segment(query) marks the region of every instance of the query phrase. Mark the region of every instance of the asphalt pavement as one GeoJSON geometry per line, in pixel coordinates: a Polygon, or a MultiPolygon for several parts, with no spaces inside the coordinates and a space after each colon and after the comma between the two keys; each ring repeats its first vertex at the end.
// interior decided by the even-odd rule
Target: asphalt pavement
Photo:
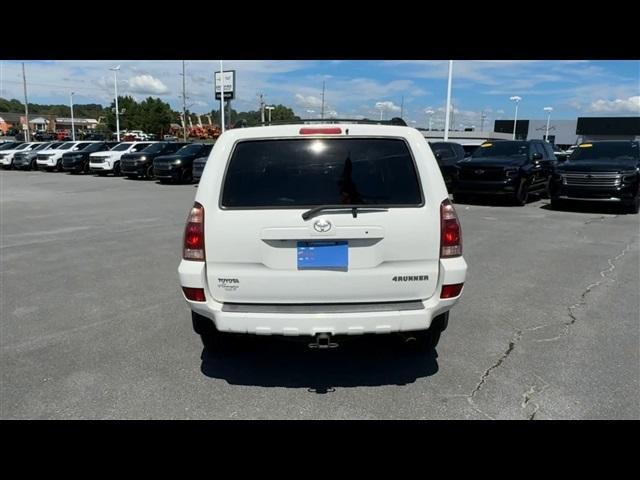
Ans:
{"type": "Polygon", "coordinates": [[[250,339],[221,356],[204,351],[199,338],[192,332],[189,310],[181,295],[177,274],[184,223],[196,191],[196,185],[163,185],[150,181],[39,172],[0,171],[0,419],[588,419],[640,419],[640,274],[639,259],[640,215],[625,215],[610,207],[583,207],[554,212],[543,198],[521,208],[494,201],[489,204],[455,204],[462,223],[465,256],[469,269],[463,297],[453,311],[435,354],[412,353],[387,336],[358,338],[329,351],[310,350],[300,343],[264,337],[250,339]]]}

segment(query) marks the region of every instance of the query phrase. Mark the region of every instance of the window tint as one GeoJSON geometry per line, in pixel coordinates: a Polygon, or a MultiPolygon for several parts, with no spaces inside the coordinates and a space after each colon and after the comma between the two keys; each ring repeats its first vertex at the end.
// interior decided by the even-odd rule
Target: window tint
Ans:
{"type": "Polygon", "coordinates": [[[615,159],[625,158],[634,159],[639,159],[639,148],[637,142],[603,142],[599,143],[596,142],[579,145],[570,156],[570,161],[578,161],[586,159],[606,158],[615,159]]]}
{"type": "Polygon", "coordinates": [[[75,146],[76,150],[83,150],[92,145],[94,144],[90,143],[79,143],[76,147],[75,146]]]}
{"type": "Polygon", "coordinates": [[[406,143],[398,139],[355,139],[306,139],[246,141],[237,144],[230,159],[223,187],[222,206],[229,207],[305,207],[324,205],[369,205],[412,206],[421,204],[422,200],[419,182],[412,157],[406,143]]]}

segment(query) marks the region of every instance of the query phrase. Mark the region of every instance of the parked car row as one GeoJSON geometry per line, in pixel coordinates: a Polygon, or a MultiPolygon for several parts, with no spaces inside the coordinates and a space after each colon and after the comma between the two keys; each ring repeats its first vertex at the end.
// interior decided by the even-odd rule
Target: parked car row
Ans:
{"type": "Polygon", "coordinates": [[[111,142],[105,141],[72,141],[68,142],[8,142],[0,143],[0,165],[6,169],[65,171],[71,173],[93,173],[103,176],[109,174],[116,176],[125,175],[130,178],[158,179],[163,184],[171,181],[189,183],[193,180],[193,164],[196,159],[206,160],[213,146],[212,144],[154,141],[111,142]]]}
{"type": "Polygon", "coordinates": [[[541,140],[515,141],[486,141],[470,156],[465,158],[461,146],[453,142],[433,142],[431,146],[449,190],[455,201],[464,203],[474,196],[500,195],[511,199],[514,204],[521,206],[526,204],[531,193],[550,198],[553,206],[559,208],[569,201],[584,201],[618,203],[631,213],[638,213],[640,206],[640,161],[638,141],[597,141],[578,145],[568,157],[557,157],[551,144],[541,140]]]}

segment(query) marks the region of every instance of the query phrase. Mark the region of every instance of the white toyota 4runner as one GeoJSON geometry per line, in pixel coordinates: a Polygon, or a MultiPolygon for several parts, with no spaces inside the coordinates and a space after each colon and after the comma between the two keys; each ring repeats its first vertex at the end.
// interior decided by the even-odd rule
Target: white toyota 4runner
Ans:
{"type": "Polygon", "coordinates": [[[192,311],[193,326],[207,348],[222,347],[227,332],[264,335],[309,336],[312,347],[335,347],[334,336],[400,332],[409,343],[428,349],[435,347],[448,321],[448,312],[460,298],[468,266],[462,256],[461,228],[434,155],[425,138],[413,127],[355,124],[310,125],[299,124],[229,130],[219,138],[209,156],[185,228],[182,259],[178,272],[183,293],[192,311]]]}

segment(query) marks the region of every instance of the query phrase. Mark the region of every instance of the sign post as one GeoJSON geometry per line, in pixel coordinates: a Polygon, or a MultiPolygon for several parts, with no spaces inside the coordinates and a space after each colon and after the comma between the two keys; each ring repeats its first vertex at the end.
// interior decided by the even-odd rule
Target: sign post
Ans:
{"type": "MultiPolygon", "coordinates": [[[[224,119],[223,101],[229,101],[235,98],[236,81],[235,70],[225,71],[224,72],[221,67],[221,71],[215,72],[214,83],[215,99],[220,100],[221,104],[220,109],[221,119],[224,119]]],[[[224,133],[224,121],[222,121],[222,130],[224,133]]]]}

